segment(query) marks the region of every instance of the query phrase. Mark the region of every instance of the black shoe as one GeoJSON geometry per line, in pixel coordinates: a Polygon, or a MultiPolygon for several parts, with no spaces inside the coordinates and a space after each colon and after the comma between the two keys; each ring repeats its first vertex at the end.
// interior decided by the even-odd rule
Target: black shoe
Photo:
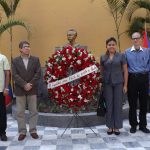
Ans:
{"type": "Polygon", "coordinates": [[[7,137],[6,134],[2,134],[1,137],[1,141],[7,141],[7,137]]]}
{"type": "Polygon", "coordinates": [[[120,135],[120,131],[114,131],[115,136],[116,135],[120,135]]]}
{"type": "Polygon", "coordinates": [[[139,131],[140,130],[145,133],[150,133],[150,130],[145,127],[139,127],[139,131]]]}
{"type": "Polygon", "coordinates": [[[109,135],[113,134],[113,128],[112,130],[108,130],[107,133],[109,135]]]}
{"type": "Polygon", "coordinates": [[[131,127],[130,129],[130,133],[136,133],[136,127],[131,127]]]}

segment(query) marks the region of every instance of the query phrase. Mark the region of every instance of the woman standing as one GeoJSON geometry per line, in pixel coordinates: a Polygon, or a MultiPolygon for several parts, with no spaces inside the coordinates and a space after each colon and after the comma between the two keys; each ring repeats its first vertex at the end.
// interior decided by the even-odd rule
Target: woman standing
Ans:
{"type": "Polygon", "coordinates": [[[123,124],[122,117],[122,102],[123,92],[126,93],[127,91],[127,83],[128,77],[127,64],[126,60],[125,55],[118,52],[117,51],[116,49],[117,45],[116,39],[114,37],[110,37],[110,38],[106,40],[106,48],[107,50],[105,55],[101,56],[101,61],[100,59],[101,65],[101,69],[103,77],[104,90],[104,94],[106,101],[107,112],[106,113],[106,126],[108,127],[107,134],[109,135],[113,133],[114,133],[117,135],[121,134],[120,133],[119,129],[122,128],[123,124]]]}

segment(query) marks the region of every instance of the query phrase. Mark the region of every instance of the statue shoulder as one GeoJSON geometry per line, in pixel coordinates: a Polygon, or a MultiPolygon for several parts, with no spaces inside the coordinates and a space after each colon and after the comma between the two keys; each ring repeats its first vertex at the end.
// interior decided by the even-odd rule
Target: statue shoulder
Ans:
{"type": "Polygon", "coordinates": [[[88,47],[84,45],[78,45],[77,49],[78,48],[79,48],[87,50],[88,47]]]}
{"type": "MultiPolygon", "coordinates": [[[[60,50],[62,50],[64,48],[71,46],[71,45],[67,43],[68,44],[66,44],[63,46],[59,46],[55,47],[55,51],[60,50]]],[[[84,45],[81,45],[77,43],[77,44],[74,45],[74,48],[79,48],[87,50],[88,47],[84,45]]]]}

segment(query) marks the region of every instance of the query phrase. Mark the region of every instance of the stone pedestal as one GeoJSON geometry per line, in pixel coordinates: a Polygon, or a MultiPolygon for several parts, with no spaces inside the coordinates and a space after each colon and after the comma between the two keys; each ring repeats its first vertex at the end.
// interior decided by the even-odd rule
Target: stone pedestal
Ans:
{"type": "MultiPolygon", "coordinates": [[[[39,113],[38,124],[38,125],[45,126],[56,127],[60,127],[64,128],[67,127],[68,123],[69,123],[73,116],[73,114],[57,113],[39,113]]],[[[83,118],[81,119],[79,118],[78,119],[74,118],[73,118],[72,122],[69,127],[75,128],[80,127],[96,126],[100,125],[105,124],[105,117],[100,117],[96,115],[96,112],[91,112],[89,113],[79,113],[79,117],[80,116],[83,118]],[[83,119],[88,123],[88,125],[83,122],[82,120],[83,119]]],[[[127,107],[123,109],[123,119],[128,118],[128,107],[127,107]]],[[[16,119],[16,105],[13,105],[12,108],[12,114],[15,119],[16,119]]],[[[28,117],[29,113],[27,110],[25,113],[27,121],[28,123],[28,117]]]]}

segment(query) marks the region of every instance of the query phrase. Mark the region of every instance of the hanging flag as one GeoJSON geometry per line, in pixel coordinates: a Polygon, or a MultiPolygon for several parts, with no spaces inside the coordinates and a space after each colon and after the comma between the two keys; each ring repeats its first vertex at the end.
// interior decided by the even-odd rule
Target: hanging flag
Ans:
{"type": "Polygon", "coordinates": [[[147,32],[145,30],[143,33],[143,47],[148,48],[150,48],[150,43],[149,39],[147,35],[147,32]]]}
{"type": "Polygon", "coordinates": [[[10,83],[8,89],[9,87],[9,91],[7,96],[5,96],[5,105],[7,106],[11,104],[13,96],[11,85],[10,83]]]}
{"type": "Polygon", "coordinates": [[[150,37],[146,36],[148,37],[148,46],[150,49],[150,37]]]}

